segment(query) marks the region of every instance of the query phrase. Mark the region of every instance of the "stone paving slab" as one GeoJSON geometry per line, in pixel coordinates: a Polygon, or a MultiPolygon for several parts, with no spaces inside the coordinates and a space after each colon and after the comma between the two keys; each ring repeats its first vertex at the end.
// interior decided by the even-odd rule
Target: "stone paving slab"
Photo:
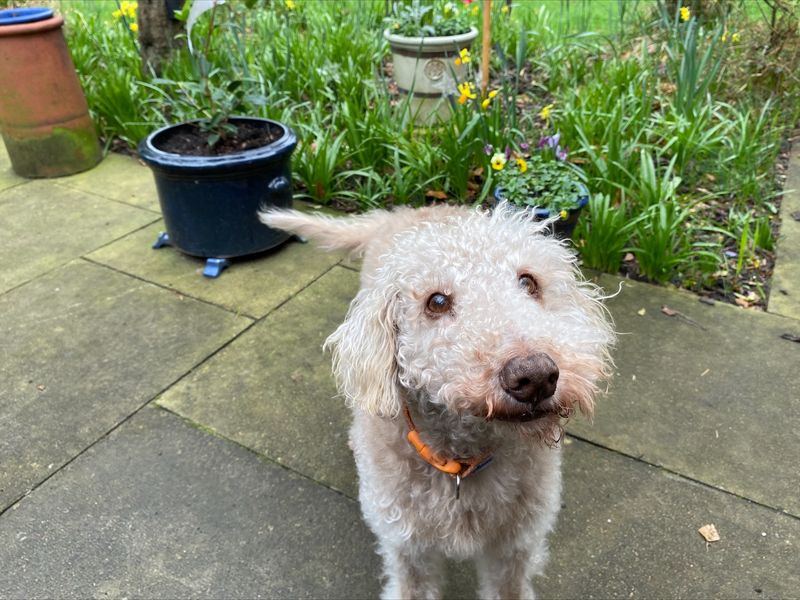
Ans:
{"type": "Polygon", "coordinates": [[[90,170],[70,176],[54,179],[55,183],[85,192],[99,195],[103,197],[160,213],[160,207],[157,195],[154,179],[148,167],[140,163],[137,158],[112,153],[105,156],[97,166],[90,170]]]}
{"type": "MultiPolygon", "coordinates": [[[[608,302],[620,335],[615,357],[618,367],[608,397],[599,401],[593,426],[581,418],[570,423],[569,431],[586,439],[762,503],[800,515],[800,502],[797,458],[800,454],[800,382],[796,373],[800,364],[800,345],[779,338],[785,331],[800,334],[800,323],[766,313],[747,311],[726,305],[707,306],[688,293],[627,281],[621,294],[608,302]],[[662,304],[678,311],[696,323],[679,316],[669,317],[661,312],[662,304]]],[[[606,290],[617,290],[619,279],[605,275],[600,281],[606,290]]]]}
{"type": "Polygon", "coordinates": [[[77,454],[249,325],[251,321],[198,301],[180,298],[177,294],[99,266],[78,260],[0,296],[0,461],[0,511],[77,454]]]}
{"type": "Polygon", "coordinates": [[[322,253],[309,245],[291,241],[267,255],[246,259],[237,259],[215,279],[202,276],[205,260],[185,255],[170,247],[153,250],[152,245],[164,227],[163,220],[134,233],[89,255],[90,259],[214,304],[258,318],[268,313],[341,260],[342,255],[322,253]]]}
{"type": "MultiPolygon", "coordinates": [[[[23,183],[27,180],[15,174],[12,169],[10,159],[8,156],[5,146],[0,139],[0,191],[23,183]]],[[[2,202],[2,198],[0,195],[0,202],[2,202]]]]}
{"type": "Polygon", "coordinates": [[[341,267],[335,268],[253,327],[191,374],[166,391],[157,401],[161,405],[195,422],[312,478],[356,498],[355,475],[352,456],[347,444],[350,414],[342,399],[334,398],[336,391],[331,374],[330,355],[322,352],[321,345],[344,318],[349,302],[358,289],[358,274],[341,267]]]}
{"type": "Polygon", "coordinates": [[[0,518],[0,598],[364,598],[377,597],[379,561],[372,551],[372,537],[360,522],[356,502],[258,457],[245,449],[191,427],[166,411],[147,407],[0,518]]]}
{"type": "Polygon", "coordinates": [[[150,212],[56,185],[49,181],[37,180],[0,191],[0,221],[3,225],[3,234],[0,238],[0,254],[2,261],[0,272],[0,293],[14,287],[154,221],[158,217],[150,212]]]}
{"type": "Polygon", "coordinates": [[[578,441],[565,446],[565,479],[562,511],[551,542],[551,558],[544,577],[537,578],[535,585],[541,598],[796,598],[800,587],[800,520],[666,473],[662,470],[578,441]],[[707,545],[697,530],[708,523],[714,523],[722,537],[719,542],[707,545]]]}
{"type": "MultiPolygon", "coordinates": [[[[165,411],[147,407],[0,518],[0,596],[10,598],[65,597],[230,598],[363,598],[377,597],[379,567],[372,538],[360,519],[356,502],[255,456],[245,449],[194,428],[165,411]]],[[[640,462],[576,441],[566,446],[564,509],[551,541],[551,559],[544,577],[537,578],[536,588],[541,598],[784,598],[793,596],[800,585],[797,563],[800,524],[798,520],[674,476],[640,462]],[[723,540],[707,546],[696,529],[713,521],[723,540]]],[[[451,564],[446,598],[474,598],[475,578],[468,564],[451,564]]]]}
{"type": "Polygon", "coordinates": [[[786,191],[783,196],[780,210],[781,226],[777,249],[776,265],[774,269],[767,311],[800,320],[800,218],[796,218],[791,215],[800,215],[800,144],[796,144],[791,156],[784,188],[786,191]]]}

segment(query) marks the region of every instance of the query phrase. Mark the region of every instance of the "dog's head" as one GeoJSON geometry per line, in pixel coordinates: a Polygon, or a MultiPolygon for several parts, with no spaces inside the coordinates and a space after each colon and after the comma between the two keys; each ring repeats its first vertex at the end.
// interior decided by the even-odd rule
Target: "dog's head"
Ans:
{"type": "MultiPolygon", "coordinates": [[[[421,220],[393,233],[380,226],[373,234],[385,240],[370,262],[377,267],[364,274],[362,288],[352,303],[346,319],[326,342],[333,347],[334,369],[341,392],[356,406],[375,415],[394,417],[401,411],[404,391],[420,395],[454,413],[527,424],[526,428],[546,430],[576,408],[591,414],[598,381],[610,374],[609,348],[614,339],[610,320],[601,304],[598,288],[579,277],[574,254],[567,246],[543,234],[545,224],[532,222],[520,212],[502,205],[491,214],[476,212],[421,220]]],[[[385,211],[376,216],[386,222],[385,211]]],[[[361,246],[371,252],[368,242],[361,246]]]]}

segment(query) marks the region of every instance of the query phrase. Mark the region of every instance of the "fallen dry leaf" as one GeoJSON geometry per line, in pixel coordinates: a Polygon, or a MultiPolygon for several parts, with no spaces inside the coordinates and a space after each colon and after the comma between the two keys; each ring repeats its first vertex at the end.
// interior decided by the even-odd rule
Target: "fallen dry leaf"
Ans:
{"type": "Polygon", "coordinates": [[[661,308],[661,312],[667,316],[672,317],[678,314],[678,312],[672,309],[666,305],[662,305],[661,308]]]}
{"type": "Polygon", "coordinates": [[[428,190],[425,194],[427,198],[428,197],[444,200],[447,199],[447,195],[445,192],[434,190],[428,190]]]}
{"type": "Polygon", "coordinates": [[[44,384],[40,384],[36,386],[38,391],[42,392],[43,391],[47,388],[46,387],[44,384]]]}
{"type": "Polygon", "coordinates": [[[646,314],[646,310],[645,308],[641,308],[641,309],[637,311],[637,313],[639,316],[643,316],[646,314]]]}
{"type": "Polygon", "coordinates": [[[702,535],[706,542],[713,542],[720,541],[721,538],[714,524],[707,524],[698,529],[698,532],[702,535]]]}

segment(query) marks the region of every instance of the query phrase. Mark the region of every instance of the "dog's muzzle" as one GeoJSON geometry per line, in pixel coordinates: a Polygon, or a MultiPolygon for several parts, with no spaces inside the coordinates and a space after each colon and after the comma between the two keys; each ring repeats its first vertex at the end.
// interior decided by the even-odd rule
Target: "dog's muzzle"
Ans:
{"type": "Polygon", "coordinates": [[[525,356],[515,357],[509,360],[500,371],[499,378],[500,385],[504,392],[512,399],[497,411],[494,416],[501,419],[522,420],[530,420],[555,412],[551,410],[542,410],[542,403],[553,396],[556,390],[559,374],[559,369],[553,360],[545,353],[537,352],[525,356]]]}

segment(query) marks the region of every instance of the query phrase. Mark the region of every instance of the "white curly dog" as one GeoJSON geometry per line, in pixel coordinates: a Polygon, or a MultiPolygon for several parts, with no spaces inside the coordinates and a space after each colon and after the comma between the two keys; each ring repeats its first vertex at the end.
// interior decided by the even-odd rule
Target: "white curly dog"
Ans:
{"type": "Polygon", "coordinates": [[[363,257],[361,286],[342,325],[329,337],[338,387],[354,410],[351,441],[360,481],[360,502],[364,518],[378,539],[386,577],[384,598],[440,598],[445,557],[476,560],[482,598],[532,598],[532,576],[541,572],[547,553],[546,535],[553,528],[561,502],[560,443],[563,421],[577,408],[591,414],[599,380],[609,377],[614,334],[598,288],[580,277],[573,250],[546,234],[546,225],[502,204],[491,213],[447,206],[379,211],[343,218],[307,215],[297,211],[266,211],[260,215],[263,223],[311,239],[327,250],[344,249],[363,257]]]}

